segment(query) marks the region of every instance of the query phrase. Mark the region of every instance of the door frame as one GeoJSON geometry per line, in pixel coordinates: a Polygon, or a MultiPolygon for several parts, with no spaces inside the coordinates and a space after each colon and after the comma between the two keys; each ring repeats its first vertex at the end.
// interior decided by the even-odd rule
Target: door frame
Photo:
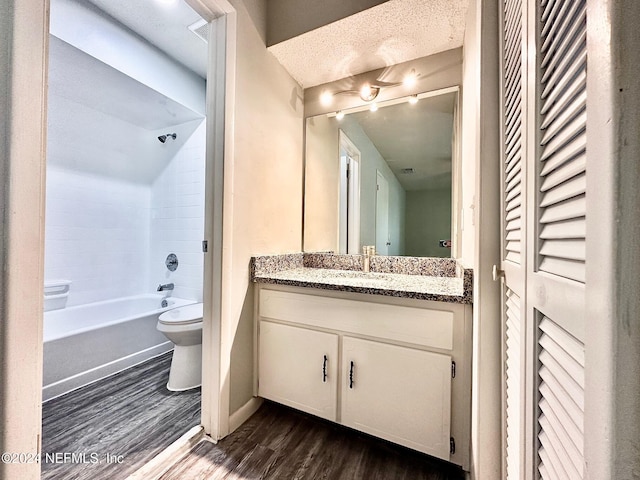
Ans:
{"type": "MultiPolygon", "coordinates": [[[[350,172],[347,182],[347,243],[347,251],[344,253],[353,254],[358,254],[360,250],[361,227],[360,222],[360,198],[361,194],[360,190],[361,186],[360,178],[361,166],[361,153],[357,146],[352,142],[342,129],[339,129],[339,147],[340,151],[344,150],[347,154],[350,165],[350,172]]],[[[342,190],[339,194],[339,210],[342,205],[342,190]]],[[[341,231],[339,231],[338,245],[340,246],[341,231]]],[[[340,158],[339,165],[342,165],[340,158]]]]}
{"type": "MultiPolygon", "coordinates": [[[[0,240],[3,268],[0,287],[0,389],[3,393],[0,399],[0,441],[3,451],[35,453],[40,451],[42,416],[43,305],[42,288],[44,280],[44,233],[49,25],[49,0],[22,0],[0,4],[0,38],[9,47],[0,52],[1,127],[4,133],[0,137],[0,212],[2,216],[2,234],[0,240]]],[[[229,234],[223,231],[222,212],[225,186],[233,170],[233,129],[224,126],[233,124],[236,38],[236,11],[227,0],[184,0],[207,21],[226,24],[217,49],[211,49],[208,77],[220,79],[224,82],[207,82],[207,190],[205,235],[211,247],[205,258],[203,341],[204,377],[202,403],[202,423],[206,432],[214,439],[222,438],[228,430],[229,385],[221,381],[221,371],[229,371],[230,351],[220,348],[225,330],[225,300],[228,296],[230,252],[223,252],[222,243],[229,234]],[[224,144],[216,143],[216,149],[211,149],[212,141],[224,139],[224,144]],[[215,184],[215,199],[209,192],[215,184]]],[[[39,463],[19,464],[0,463],[0,478],[40,479],[39,463]]],[[[232,212],[225,204],[225,215],[232,212]]]]}

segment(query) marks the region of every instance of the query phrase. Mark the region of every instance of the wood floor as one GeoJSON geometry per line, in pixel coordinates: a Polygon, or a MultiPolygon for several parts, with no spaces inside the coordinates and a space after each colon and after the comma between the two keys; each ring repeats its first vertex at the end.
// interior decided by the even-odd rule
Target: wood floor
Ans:
{"type": "Polygon", "coordinates": [[[125,478],[150,460],[192,427],[200,423],[200,388],[184,392],[171,392],[166,389],[171,358],[171,352],[50,401],[43,405],[42,458],[42,478],[71,480],[80,479],[100,480],[125,478]]]}
{"type": "Polygon", "coordinates": [[[189,455],[162,476],[162,480],[255,479],[290,480],[297,479],[322,480],[456,480],[465,478],[462,470],[452,465],[413,451],[266,401],[258,412],[235,432],[216,444],[204,441],[194,447],[189,455]]]}

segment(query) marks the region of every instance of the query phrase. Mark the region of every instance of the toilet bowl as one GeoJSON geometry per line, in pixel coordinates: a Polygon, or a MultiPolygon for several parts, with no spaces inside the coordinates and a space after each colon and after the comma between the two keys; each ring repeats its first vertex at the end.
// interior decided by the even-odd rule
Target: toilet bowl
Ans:
{"type": "Polygon", "coordinates": [[[202,327],[203,303],[196,303],[168,310],[160,315],[157,324],[157,330],[163,333],[175,345],[170,369],[169,380],[166,388],[171,391],[181,391],[199,387],[201,383],[202,355],[202,327]]]}

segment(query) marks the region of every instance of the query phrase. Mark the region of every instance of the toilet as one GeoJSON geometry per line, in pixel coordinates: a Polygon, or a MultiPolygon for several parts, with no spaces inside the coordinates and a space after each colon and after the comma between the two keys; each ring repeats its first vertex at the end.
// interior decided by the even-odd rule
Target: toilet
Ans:
{"type": "Polygon", "coordinates": [[[196,303],[168,310],[160,315],[157,324],[157,330],[161,332],[171,341],[175,344],[167,387],[171,391],[183,391],[201,386],[202,352],[202,331],[203,303],[196,303]]]}

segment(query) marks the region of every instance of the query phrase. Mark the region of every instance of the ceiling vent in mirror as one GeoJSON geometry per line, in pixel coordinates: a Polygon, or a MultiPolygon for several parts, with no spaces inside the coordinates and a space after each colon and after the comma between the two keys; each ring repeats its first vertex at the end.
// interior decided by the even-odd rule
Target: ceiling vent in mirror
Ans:
{"type": "Polygon", "coordinates": [[[405,174],[411,174],[415,173],[414,168],[404,168],[400,170],[400,173],[405,174]]]}
{"type": "Polygon", "coordinates": [[[207,21],[203,19],[201,19],[190,25],[188,27],[192,32],[206,43],[208,43],[208,39],[209,27],[207,21]]]}

